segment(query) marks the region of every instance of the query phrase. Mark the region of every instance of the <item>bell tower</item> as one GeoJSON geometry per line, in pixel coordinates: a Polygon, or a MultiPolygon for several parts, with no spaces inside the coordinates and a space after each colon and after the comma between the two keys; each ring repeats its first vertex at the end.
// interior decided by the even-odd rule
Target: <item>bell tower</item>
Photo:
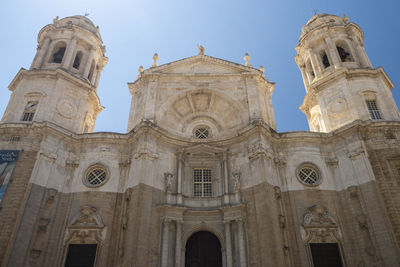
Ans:
{"type": "Polygon", "coordinates": [[[306,95],[300,109],[306,114],[311,131],[324,132],[329,132],[356,120],[399,120],[399,113],[391,93],[393,84],[385,72],[381,67],[374,69],[371,64],[364,48],[363,32],[359,26],[349,20],[347,16],[340,17],[327,14],[317,14],[311,18],[303,28],[299,39],[299,43],[296,47],[297,54],[295,60],[301,71],[306,91],[306,95]]]}
{"type": "Polygon", "coordinates": [[[36,55],[29,70],[21,69],[8,87],[13,92],[1,122],[6,123],[26,123],[46,121],[56,124],[71,131],[78,133],[92,132],[98,114],[103,110],[96,92],[99,82],[101,73],[108,60],[105,56],[105,48],[102,44],[102,40],[98,28],[86,16],[71,16],[59,20],[57,16],[52,23],[42,28],[38,35],[38,46],[36,55]]]}

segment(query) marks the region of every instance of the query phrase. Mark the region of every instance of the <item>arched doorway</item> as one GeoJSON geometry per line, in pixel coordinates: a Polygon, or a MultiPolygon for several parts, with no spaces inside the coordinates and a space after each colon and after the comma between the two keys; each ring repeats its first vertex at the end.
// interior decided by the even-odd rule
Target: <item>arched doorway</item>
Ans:
{"type": "Polygon", "coordinates": [[[185,267],[222,267],[222,261],[221,246],[219,241],[217,237],[211,233],[206,231],[200,231],[193,234],[188,240],[186,244],[185,261],[185,267]]]}

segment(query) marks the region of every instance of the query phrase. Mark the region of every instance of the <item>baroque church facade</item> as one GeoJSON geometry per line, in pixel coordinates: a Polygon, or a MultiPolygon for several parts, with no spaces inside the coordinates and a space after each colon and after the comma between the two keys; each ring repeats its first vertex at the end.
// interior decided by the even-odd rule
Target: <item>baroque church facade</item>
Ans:
{"type": "Polygon", "coordinates": [[[146,69],[140,68],[136,80],[128,84],[132,99],[127,133],[93,132],[96,118],[103,108],[97,95],[100,75],[107,62],[99,30],[89,19],[83,16],[56,18],[39,32],[37,53],[29,70],[22,68],[9,85],[12,94],[0,124],[0,173],[1,177],[0,242],[0,266],[183,266],[187,267],[240,266],[400,266],[400,116],[391,93],[393,84],[382,68],[373,68],[364,49],[362,29],[348,18],[318,13],[303,28],[297,46],[295,59],[303,77],[306,95],[301,108],[309,122],[310,132],[277,132],[271,98],[275,84],[268,81],[261,69],[252,68],[245,55],[246,64],[242,65],[205,55],[200,45],[198,55],[158,66],[155,54],[153,67],[146,69]]]}

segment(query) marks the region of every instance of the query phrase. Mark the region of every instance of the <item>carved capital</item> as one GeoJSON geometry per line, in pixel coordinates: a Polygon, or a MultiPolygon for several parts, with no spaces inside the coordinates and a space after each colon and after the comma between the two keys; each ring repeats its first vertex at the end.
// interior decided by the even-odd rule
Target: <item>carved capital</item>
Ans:
{"type": "Polygon", "coordinates": [[[357,159],[365,153],[365,151],[361,149],[357,150],[355,150],[351,152],[348,153],[348,157],[352,160],[356,160],[357,159]]]}
{"type": "Polygon", "coordinates": [[[339,163],[339,160],[336,158],[326,158],[325,161],[326,165],[331,168],[337,168],[339,163]]]}
{"type": "Polygon", "coordinates": [[[44,231],[46,231],[48,225],[50,221],[50,219],[46,218],[40,218],[39,221],[38,226],[39,230],[44,231]]]}
{"type": "Polygon", "coordinates": [[[275,197],[276,199],[280,199],[281,197],[281,191],[280,187],[276,186],[274,186],[275,197]]]}
{"type": "Polygon", "coordinates": [[[47,194],[47,201],[49,202],[53,201],[57,193],[57,190],[55,189],[50,188],[46,190],[47,194]]]}
{"type": "Polygon", "coordinates": [[[79,161],[75,160],[66,160],[66,167],[72,168],[74,169],[78,167],[79,165],[79,161]]]}
{"type": "Polygon", "coordinates": [[[349,192],[351,197],[356,198],[358,197],[358,190],[357,186],[353,185],[351,187],[350,185],[347,189],[348,193],[349,192]]]}
{"type": "Polygon", "coordinates": [[[284,168],[286,165],[286,160],[282,159],[284,158],[279,158],[275,157],[274,160],[275,165],[279,168],[284,168]]]}
{"type": "Polygon", "coordinates": [[[130,166],[131,162],[131,160],[129,159],[122,161],[119,162],[119,167],[122,168],[126,168],[130,166]]]}

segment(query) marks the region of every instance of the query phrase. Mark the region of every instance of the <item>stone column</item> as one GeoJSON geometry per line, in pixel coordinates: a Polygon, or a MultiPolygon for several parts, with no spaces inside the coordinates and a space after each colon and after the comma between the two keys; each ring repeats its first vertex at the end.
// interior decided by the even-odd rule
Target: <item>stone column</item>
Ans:
{"type": "Polygon", "coordinates": [[[40,49],[38,52],[37,57],[32,67],[32,68],[36,69],[40,68],[43,62],[44,58],[47,53],[50,42],[50,38],[46,37],[43,42],[41,46],[40,45],[40,49]]]}
{"type": "Polygon", "coordinates": [[[229,177],[228,171],[227,160],[227,156],[225,153],[223,156],[223,162],[224,180],[224,204],[229,204],[229,181],[228,177],[229,177]]]}
{"type": "Polygon", "coordinates": [[[97,71],[96,77],[95,84],[94,84],[97,89],[99,83],[102,70],[102,69],[100,66],[97,71]]]}
{"type": "Polygon", "coordinates": [[[165,218],[163,222],[163,235],[161,253],[161,267],[168,267],[168,246],[169,226],[170,220],[166,218],[165,218]]]}
{"type": "Polygon", "coordinates": [[[84,70],[83,75],[84,78],[88,78],[88,77],[90,70],[95,51],[94,48],[91,48],[89,54],[88,61],[87,59],[86,65],[84,70]]]}
{"type": "MultiPolygon", "coordinates": [[[[360,61],[360,65],[363,67],[370,68],[372,68],[372,65],[367,55],[363,46],[362,47],[360,43],[357,38],[358,37],[352,37],[352,42],[357,52],[358,57],[360,61]]],[[[354,33],[353,34],[354,36],[354,33]]]]}
{"type": "Polygon", "coordinates": [[[246,249],[245,246],[244,237],[243,220],[241,219],[236,220],[236,221],[238,225],[238,231],[239,237],[238,235],[239,243],[240,261],[240,266],[243,267],[247,267],[246,249]]]}
{"type": "Polygon", "coordinates": [[[77,41],[74,37],[70,42],[67,47],[67,49],[65,53],[65,59],[62,65],[63,68],[68,69],[70,68],[72,62],[73,56],[75,53],[77,41]]]}
{"type": "Polygon", "coordinates": [[[177,186],[177,204],[182,204],[182,155],[180,152],[178,155],[178,169],[177,186]]]}
{"type": "Polygon", "coordinates": [[[329,53],[330,57],[330,59],[332,60],[331,64],[335,67],[333,68],[337,68],[341,67],[341,61],[338,54],[336,47],[333,42],[331,38],[328,36],[326,37],[325,38],[325,42],[327,46],[328,49],[327,53],[329,53]]]}
{"type": "Polygon", "coordinates": [[[307,92],[308,92],[309,82],[308,76],[306,75],[306,71],[304,66],[301,66],[300,68],[299,66],[303,80],[304,85],[307,92]]]}
{"type": "Polygon", "coordinates": [[[177,220],[176,223],[176,238],[175,255],[175,267],[180,267],[181,265],[181,257],[182,251],[181,247],[182,243],[181,231],[182,225],[182,221],[177,220]]]}
{"type": "Polygon", "coordinates": [[[320,65],[317,58],[316,58],[314,53],[310,47],[308,50],[307,50],[310,57],[311,64],[314,71],[316,77],[320,77],[321,73],[320,65]]]}
{"type": "Polygon", "coordinates": [[[224,221],[225,227],[225,238],[226,256],[226,265],[227,267],[231,267],[233,266],[232,257],[232,253],[231,238],[231,234],[230,221],[224,221]]]}

